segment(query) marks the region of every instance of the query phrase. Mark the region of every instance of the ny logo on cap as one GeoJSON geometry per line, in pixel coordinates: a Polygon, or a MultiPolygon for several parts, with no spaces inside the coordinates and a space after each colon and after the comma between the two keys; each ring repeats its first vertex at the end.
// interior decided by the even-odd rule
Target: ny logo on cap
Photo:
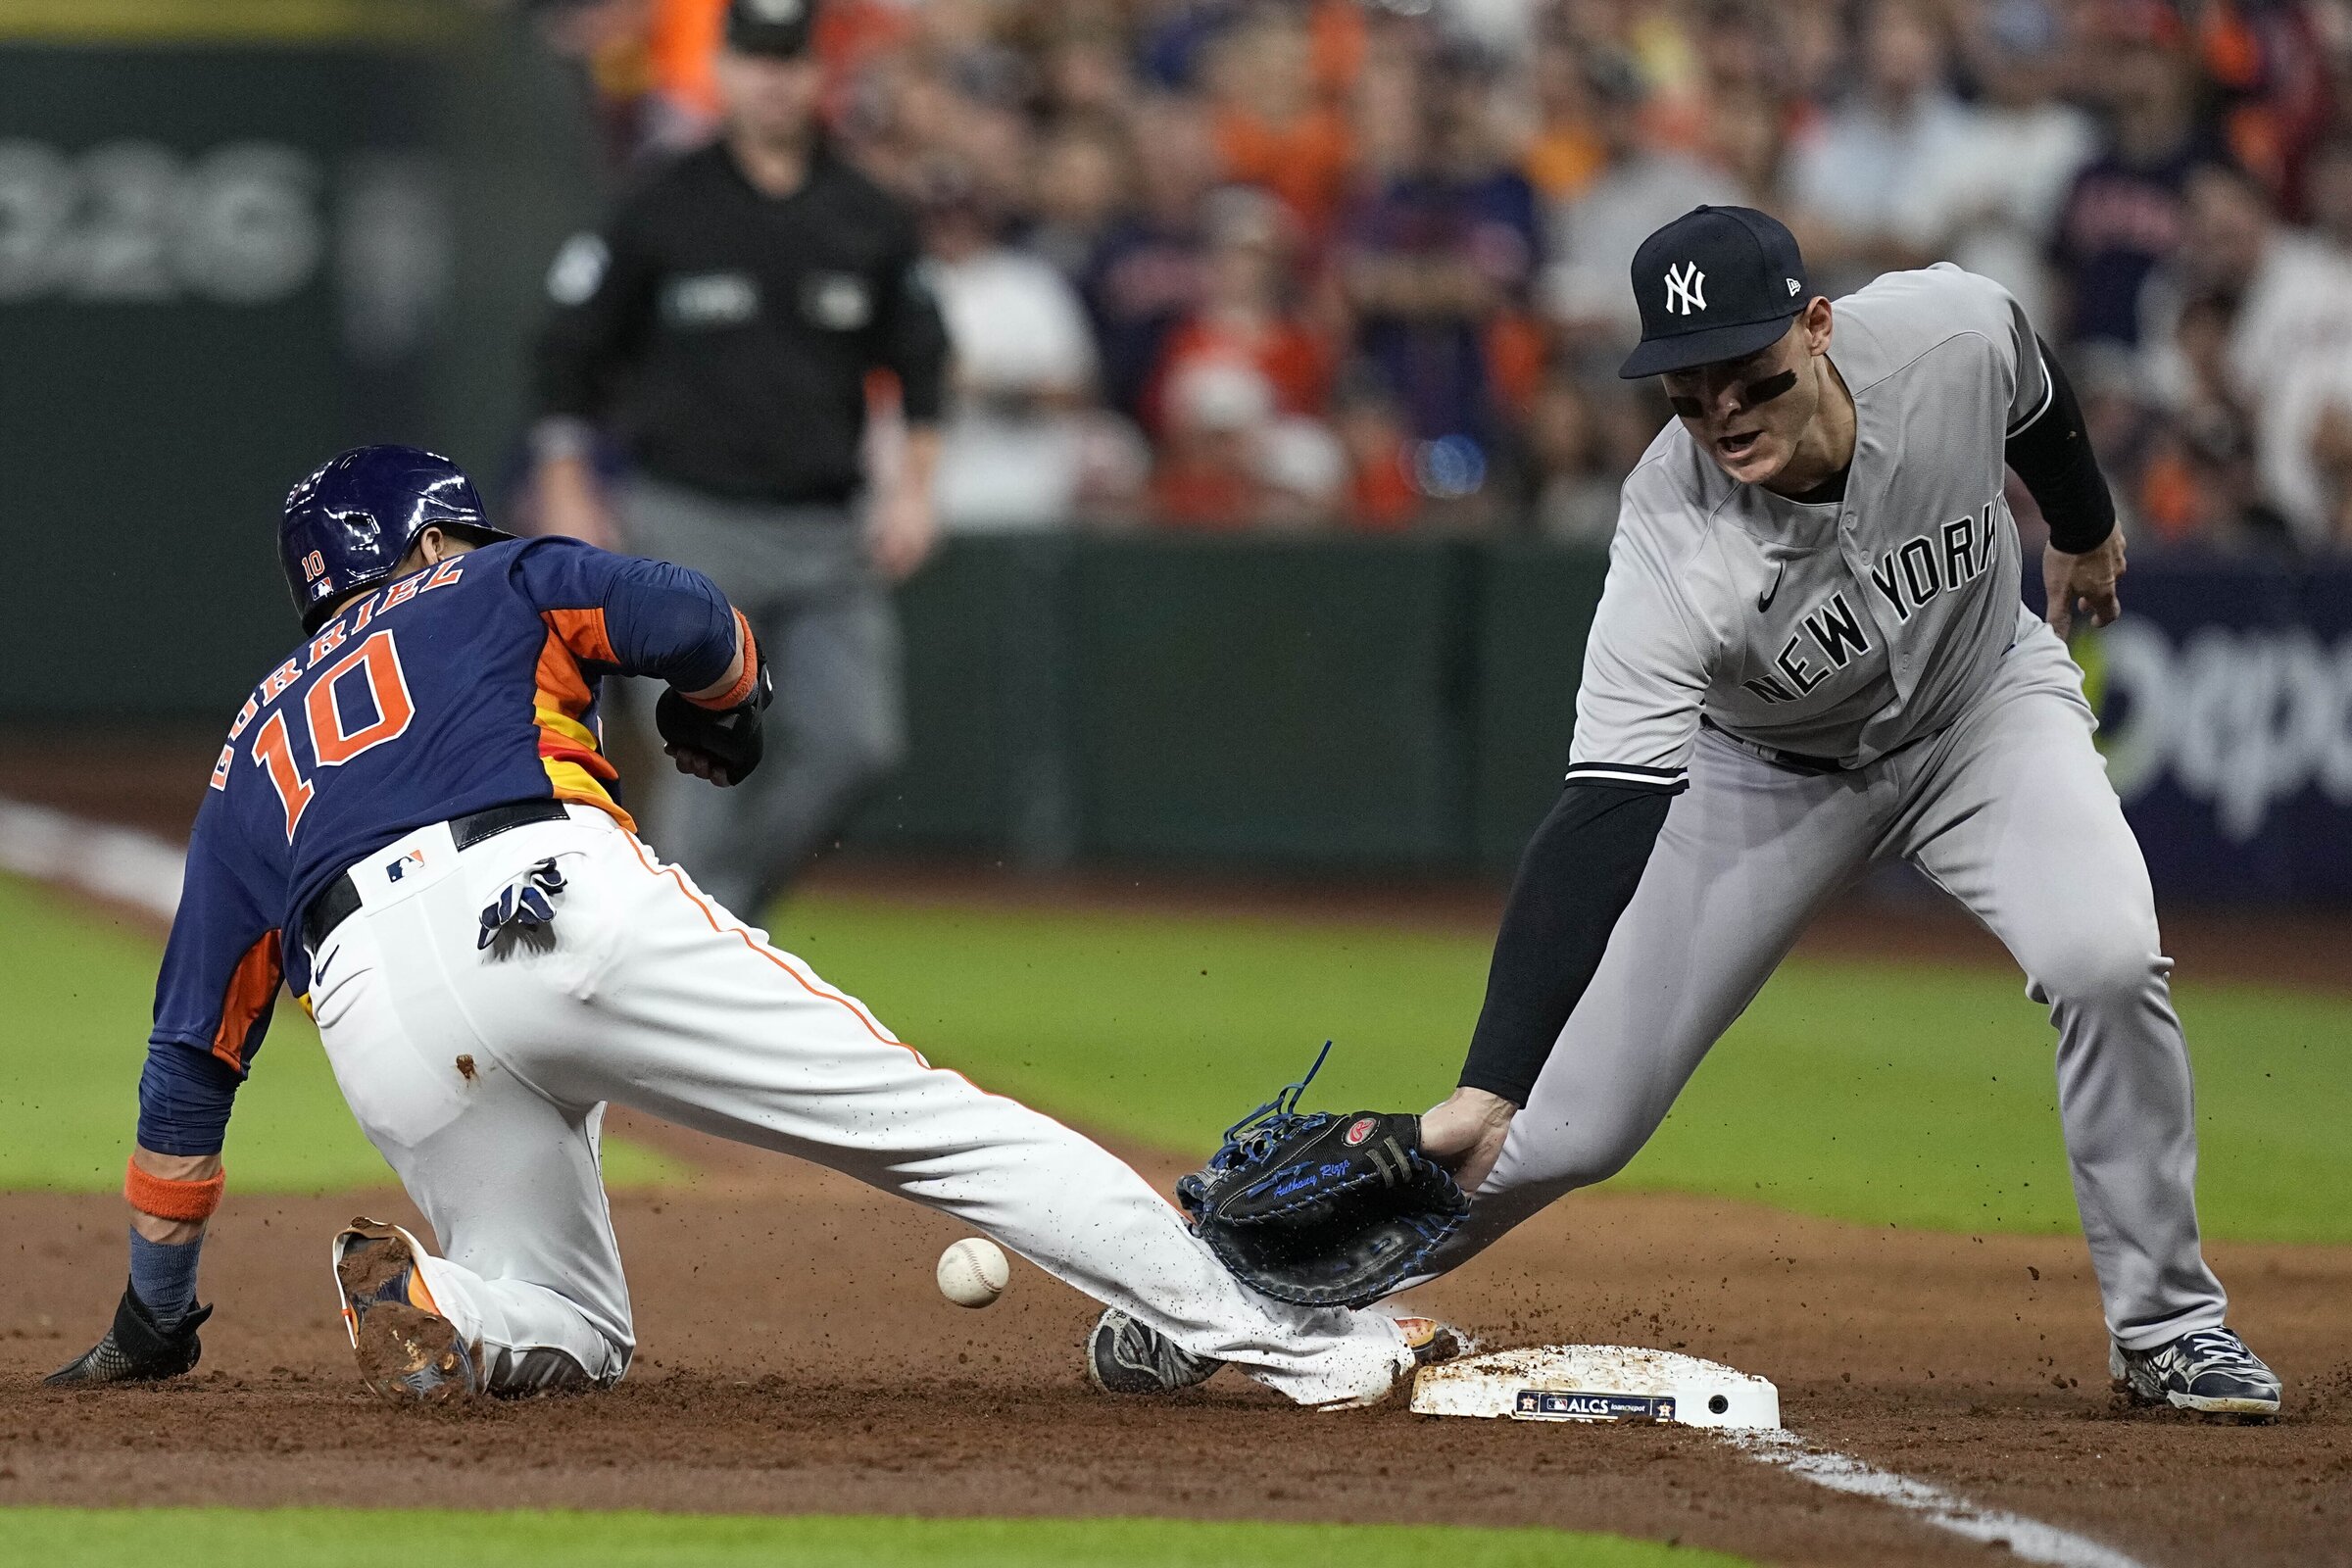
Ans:
{"type": "Polygon", "coordinates": [[[1677,268],[1670,266],[1665,275],[1667,290],[1666,308],[1668,312],[1687,316],[1707,309],[1703,294],[1704,273],[1697,269],[1693,261],[1677,268]]]}

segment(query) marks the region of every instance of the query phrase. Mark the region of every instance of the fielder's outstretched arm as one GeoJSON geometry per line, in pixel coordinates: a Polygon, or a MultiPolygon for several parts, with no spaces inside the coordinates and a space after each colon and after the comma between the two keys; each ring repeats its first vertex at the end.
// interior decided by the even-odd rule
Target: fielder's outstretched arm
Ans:
{"type": "Polygon", "coordinates": [[[1673,795],[1681,788],[1571,782],[1529,843],[1513,885],[1495,944],[1486,996],[1455,1093],[1422,1117],[1422,1148],[1452,1170],[1464,1189],[1475,1194],[1498,1158],[1511,1118],[1525,1102],[1557,1038],[1593,976],[1612,933],[1642,879],[1673,795]]]}
{"type": "Polygon", "coordinates": [[[1600,962],[1610,935],[1638,886],[1666,816],[1672,794],[1663,789],[1571,782],[1532,838],[1519,867],[1497,936],[1484,1002],[1458,1083],[1524,1106],[1550,1051],[1600,962]]]}

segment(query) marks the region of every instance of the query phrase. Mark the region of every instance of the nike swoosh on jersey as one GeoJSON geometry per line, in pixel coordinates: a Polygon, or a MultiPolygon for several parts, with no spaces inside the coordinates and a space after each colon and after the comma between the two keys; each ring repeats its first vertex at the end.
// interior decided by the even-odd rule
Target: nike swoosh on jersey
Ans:
{"type": "Polygon", "coordinates": [[[1772,583],[1757,596],[1756,607],[1760,612],[1768,610],[1777,593],[1786,569],[1785,560],[1778,566],[1772,583]]]}
{"type": "Polygon", "coordinates": [[[323,982],[326,968],[340,956],[338,947],[314,965],[313,976],[314,983],[323,982]]]}

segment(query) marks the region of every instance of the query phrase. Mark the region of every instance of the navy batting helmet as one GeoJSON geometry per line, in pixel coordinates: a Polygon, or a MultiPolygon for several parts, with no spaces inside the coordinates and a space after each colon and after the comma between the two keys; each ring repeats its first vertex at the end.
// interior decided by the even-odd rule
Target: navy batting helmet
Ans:
{"type": "Polygon", "coordinates": [[[427,527],[438,526],[482,542],[513,536],[489,524],[477,492],[462,469],[442,456],[407,446],[374,445],[344,452],[295,485],[285,501],[280,529],[281,565],[307,633],[329,617],[335,604],[355,591],[392,575],[416,539],[427,527]]]}

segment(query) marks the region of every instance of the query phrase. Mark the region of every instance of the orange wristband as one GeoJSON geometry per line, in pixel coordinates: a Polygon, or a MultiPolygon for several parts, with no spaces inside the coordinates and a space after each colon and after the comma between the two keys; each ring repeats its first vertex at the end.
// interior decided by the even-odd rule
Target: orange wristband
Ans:
{"type": "Polygon", "coordinates": [[[225,1169],[203,1181],[173,1180],[160,1177],[141,1169],[133,1160],[126,1168],[123,1196],[134,1209],[154,1217],[175,1221],[197,1221],[209,1218],[218,1208],[224,1189],[225,1169]]]}
{"type": "Polygon", "coordinates": [[[750,697],[757,684],[759,658],[756,643],[746,618],[738,609],[734,613],[739,633],[743,659],[743,667],[738,679],[726,692],[711,698],[691,698],[687,700],[707,709],[722,711],[736,708],[750,697]]]}

